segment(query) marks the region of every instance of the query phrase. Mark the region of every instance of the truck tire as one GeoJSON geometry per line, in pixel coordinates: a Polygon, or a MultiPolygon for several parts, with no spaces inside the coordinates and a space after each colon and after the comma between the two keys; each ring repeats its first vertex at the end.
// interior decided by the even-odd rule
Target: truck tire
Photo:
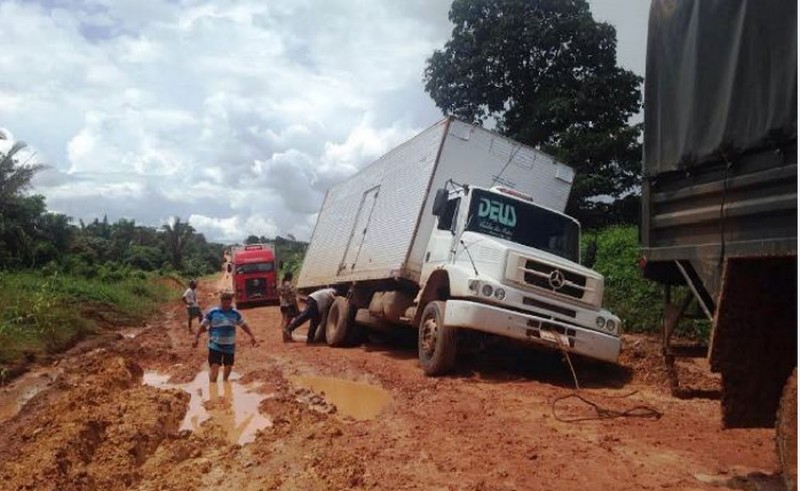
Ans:
{"type": "Polygon", "coordinates": [[[797,368],[795,368],[787,381],[780,401],[776,419],[776,450],[785,483],[787,490],[792,491],[797,490],[797,390],[797,368]]]}
{"type": "Polygon", "coordinates": [[[314,340],[312,340],[316,343],[325,343],[326,341],[327,321],[330,308],[327,312],[323,313],[322,318],[321,316],[320,324],[317,329],[315,333],[314,340]]]}
{"type": "Polygon", "coordinates": [[[325,335],[328,345],[335,347],[347,346],[354,323],[354,310],[350,305],[349,301],[344,297],[336,297],[330,308],[325,325],[325,335]]]}
{"type": "Polygon", "coordinates": [[[427,304],[420,319],[418,343],[419,360],[424,373],[429,376],[437,376],[445,374],[452,370],[455,364],[456,352],[456,328],[444,325],[445,301],[434,301],[427,304]]]}

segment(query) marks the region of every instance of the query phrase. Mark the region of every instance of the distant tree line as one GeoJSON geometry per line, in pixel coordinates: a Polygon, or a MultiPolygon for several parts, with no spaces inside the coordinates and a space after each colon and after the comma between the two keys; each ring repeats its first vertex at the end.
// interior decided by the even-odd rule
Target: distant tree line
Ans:
{"type": "Polygon", "coordinates": [[[17,143],[8,151],[0,154],[0,270],[41,269],[66,272],[83,276],[117,279],[136,272],[173,271],[189,276],[198,276],[218,271],[221,265],[223,245],[208,242],[202,234],[198,233],[187,223],[176,217],[170,223],[158,228],[136,224],[135,220],[121,219],[111,224],[105,216],[87,224],[80,220],[75,225],[67,215],[47,211],[44,196],[25,193],[32,179],[41,166],[21,163],[14,157],[25,144],[17,143]]]}

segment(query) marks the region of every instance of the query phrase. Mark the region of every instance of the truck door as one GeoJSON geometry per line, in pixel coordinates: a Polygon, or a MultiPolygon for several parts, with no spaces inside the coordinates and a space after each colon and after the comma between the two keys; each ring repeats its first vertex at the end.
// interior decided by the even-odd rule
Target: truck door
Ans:
{"type": "Polygon", "coordinates": [[[422,277],[427,278],[431,271],[449,262],[453,252],[455,236],[458,224],[458,214],[460,207],[461,197],[449,199],[445,213],[437,219],[437,226],[432,232],[428,247],[426,251],[424,262],[422,269],[422,277]]]}
{"type": "Polygon", "coordinates": [[[376,186],[366,191],[363,195],[359,209],[355,219],[353,227],[338,271],[340,275],[346,275],[353,271],[357,263],[368,227],[379,193],[380,186],[376,186]]]}

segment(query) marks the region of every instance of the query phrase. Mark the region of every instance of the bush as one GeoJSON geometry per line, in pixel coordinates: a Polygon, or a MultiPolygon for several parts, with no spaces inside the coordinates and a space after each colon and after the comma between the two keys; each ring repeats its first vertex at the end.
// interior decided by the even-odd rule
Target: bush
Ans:
{"type": "MultiPolygon", "coordinates": [[[[637,262],[640,255],[640,247],[637,226],[615,226],[594,232],[588,232],[583,238],[582,250],[586,251],[592,241],[596,240],[597,248],[593,269],[604,275],[605,283],[604,306],[621,318],[625,332],[656,332],[660,330],[663,307],[663,287],[658,283],[644,279],[637,262]]],[[[707,320],[683,319],[676,331],[677,335],[703,340],[707,339],[711,326],[707,320]]],[[[680,299],[688,291],[684,288],[674,288],[673,299],[680,299]]]]}
{"type": "Polygon", "coordinates": [[[585,250],[594,238],[597,244],[596,259],[592,268],[605,276],[604,306],[622,319],[625,332],[638,332],[655,331],[659,329],[661,321],[663,297],[662,288],[656,283],[644,279],[637,263],[640,246],[638,238],[638,230],[636,226],[614,226],[600,231],[586,233],[583,238],[583,249],[585,250]]]}
{"type": "Polygon", "coordinates": [[[153,313],[159,304],[176,295],[165,282],[154,276],[141,278],[142,273],[134,271],[131,275],[125,276],[125,270],[119,268],[112,270],[109,266],[110,276],[121,279],[110,281],[56,273],[49,275],[31,271],[10,273],[0,271],[0,298],[4,299],[0,307],[0,369],[27,356],[62,350],[76,340],[97,329],[96,319],[110,322],[121,328],[126,324],[137,323],[153,313]]]}

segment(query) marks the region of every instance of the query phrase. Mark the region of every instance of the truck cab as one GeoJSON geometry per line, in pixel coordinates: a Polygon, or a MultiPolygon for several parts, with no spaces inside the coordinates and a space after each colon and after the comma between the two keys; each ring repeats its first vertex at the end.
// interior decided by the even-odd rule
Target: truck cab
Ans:
{"type": "MultiPolygon", "coordinates": [[[[460,186],[452,190],[441,189],[437,192],[432,210],[438,222],[431,236],[421,276],[426,286],[421,293],[422,297],[445,278],[448,292],[442,320],[445,326],[471,329],[527,341],[611,362],[617,362],[620,349],[620,319],[602,307],[604,280],[602,275],[580,265],[580,224],[571,217],[536,204],[530,196],[505,187],[488,188],[460,186]]],[[[421,328],[421,339],[426,335],[421,328]]]]}
{"type": "Polygon", "coordinates": [[[277,292],[278,274],[275,253],[271,245],[263,244],[251,244],[239,249],[234,250],[233,257],[232,279],[234,292],[234,297],[237,308],[252,305],[257,303],[264,304],[277,304],[279,300],[277,292]]]}

